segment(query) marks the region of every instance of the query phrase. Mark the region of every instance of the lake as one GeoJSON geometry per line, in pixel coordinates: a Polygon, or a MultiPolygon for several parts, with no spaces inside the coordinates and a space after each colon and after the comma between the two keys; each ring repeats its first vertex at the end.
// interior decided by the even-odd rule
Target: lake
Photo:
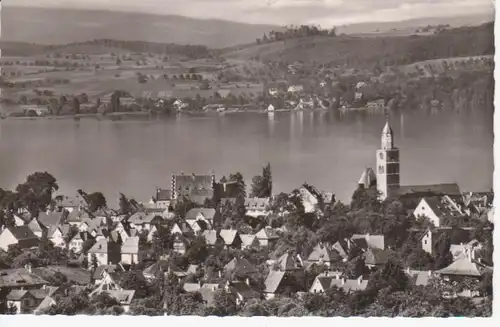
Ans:
{"type": "MultiPolygon", "coordinates": [[[[334,192],[340,200],[348,202],[364,167],[375,167],[375,152],[380,146],[380,133],[384,124],[384,114],[372,115],[360,113],[341,115],[333,112],[293,112],[295,113],[213,115],[200,117],[181,116],[167,120],[149,121],[125,121],[121,122],[86,120],[0,120],[0,188],[13,188],[29,174],[36,171],[47,171],[55,176],[63,193],[72,195],[79,187],[88,192],[102,191],[108,199],[108,205],[117,206],[118,193],[122,192],[140,201],[148,200],[154,193],[156,187],[169,187],[172,173],[183,173],[209,174],[213,169],[217,179],[232,172],[241,172],[250,186],[252,176],[260,174],[265,163],[270,162],[272,166],[274,193],[291,191],[307,181],[321,190],[334,192]]],[[[431,113],[421,111],[391,114],[391,123],[395,136],[395,145],[400,148],[401,172],[401,185],[414,184],[458,182],[463,191],[479,191],[492,189],[493,159],[493,114],[479,110],[474,113],[439,112],[431,113]]]]}

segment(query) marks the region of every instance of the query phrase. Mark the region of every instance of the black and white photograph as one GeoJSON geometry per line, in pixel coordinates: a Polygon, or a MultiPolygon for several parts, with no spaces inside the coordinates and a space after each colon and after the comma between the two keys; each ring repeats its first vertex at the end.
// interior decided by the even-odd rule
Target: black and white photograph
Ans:
{"type": "Polygon", "coordinates": [[[155,316],[242,317],[493,317],[494,153],[494,110],[495,2],[488,0],[6,0],[0,2],[0,316],[19,315],[155,316]]]}

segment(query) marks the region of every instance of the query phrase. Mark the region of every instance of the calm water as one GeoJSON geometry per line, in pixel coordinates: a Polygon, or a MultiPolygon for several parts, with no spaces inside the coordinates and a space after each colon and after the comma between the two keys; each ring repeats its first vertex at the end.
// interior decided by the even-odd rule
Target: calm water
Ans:
{"type": "MultiPolygon", "coordinates": [[[[342,118],[331,112],[301,113],[245,114],[203,117],[181,117],[167,121],[139,121],[119,122],[84,120],[80,121],[36,121],[0,120],[0,187],[13,188],[30,173],[37,171],[48,171],[58,179],[62,192],[69,194],[80,188],[90,191],[102,191],[108,198],[108,204],[116,205],[119,191],[140,200],[148,200],[156,187],[169,187],[171,174],[181,172],[203,174],[214,170],[218,180],[222,175],[238,171],[244,174],[249,186],[253,175],[261,173],[262,165],[270,161],[273,170],[274,192],[290,191],[307,181],[323,190],[335,192],[343,202],[349,199],[364,168],[375,166],[375,151],[380,145],[380,133],[384,123],[384,115],[349,115],[342,118]]],[[[492,186],[493,162],[493,131],[491,114],[451,113],[429,114],[418,112],[392,115],[391,120],[396,144],[401,150],[401,184],[458,182],[463,190],[489,190],[492,186]]]]}

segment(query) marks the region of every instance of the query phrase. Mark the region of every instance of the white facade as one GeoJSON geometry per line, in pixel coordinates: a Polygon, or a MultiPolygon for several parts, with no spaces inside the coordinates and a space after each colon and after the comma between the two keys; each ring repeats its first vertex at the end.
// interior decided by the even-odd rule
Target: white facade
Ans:
{"type": "Polygon", "coordinates": [[[413,213],[413,215],[417,218],[423,218],[423,217],[427,218],[432,222],[435,227],[440,227],[440,219],[435,213],[423,197],[415,209],[413,213]]]}

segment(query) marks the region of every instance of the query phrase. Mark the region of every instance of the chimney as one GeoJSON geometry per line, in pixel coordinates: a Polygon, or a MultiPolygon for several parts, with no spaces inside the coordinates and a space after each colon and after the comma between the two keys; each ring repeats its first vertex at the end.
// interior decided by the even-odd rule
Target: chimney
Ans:
{"type": "Polygon", "coordinates": [[[346,280],[344,279],[346,278],[342,278],[341,280],[341,284],[344,285],[346,280]]]}
{"type": "Polygon", "coordinates": [[[245,283],[249,286],[250,286],[250,282],[249,278],[246,278],[245,283]]]}

